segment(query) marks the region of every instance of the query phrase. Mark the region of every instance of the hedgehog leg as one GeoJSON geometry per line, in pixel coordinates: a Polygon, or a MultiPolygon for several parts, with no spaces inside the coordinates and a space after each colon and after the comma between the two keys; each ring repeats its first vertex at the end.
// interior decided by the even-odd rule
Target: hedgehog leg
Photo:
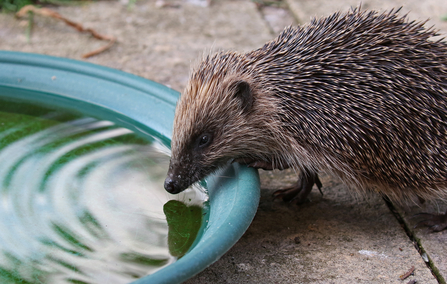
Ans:
{"type": "Polygon", "coordinates": [[[305,202],[313,187],[316,184],[322,195],[321,189],[322,185],[317,173],[307,169],[303,169],[300,174],[297,182],[294,186],[282,190],[278,190],[273,193],[273,198],[276,199],[280,198],[286,202],[292,202],[296,204],[304,203],[305,202]]]}
{"type": "Polygon", "coordinates": [[[423,220],[419,222],[415,225],[415,229],[416,227],[420,227],[424,226],[429,228],[428,229],[434,232],[438,232],[447,229],[447,210],[445,214],[436,214],[424,213],[418,214],[414,217],[421,218],[423,220]]]}

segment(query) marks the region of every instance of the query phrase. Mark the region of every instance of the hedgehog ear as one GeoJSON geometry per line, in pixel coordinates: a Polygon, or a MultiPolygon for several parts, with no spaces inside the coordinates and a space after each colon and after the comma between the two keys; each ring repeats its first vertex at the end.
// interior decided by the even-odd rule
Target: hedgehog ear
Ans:
{"type": "Polygon", "coordinates": [[[245,81],[236,81],[231,87],[231,89],[234,93],[234,97],[238,99],[240,101],[243,112],[247,112],[252,108],[253,102],[253,95],[249,84],[245,81]]]}

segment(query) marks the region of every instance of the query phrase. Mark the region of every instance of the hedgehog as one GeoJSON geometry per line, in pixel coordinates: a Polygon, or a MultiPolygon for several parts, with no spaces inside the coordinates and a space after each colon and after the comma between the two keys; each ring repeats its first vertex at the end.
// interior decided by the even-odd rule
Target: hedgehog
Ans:
{"type": "MultiPolygon", "coordinates": [[[[276,38],[258,49],[245,53],[227,51],[205,56],[193,70],[186,88],[177,102],[171,145],[172,154],[164,188],[171,193],[178,193],[229,163],[238,162],[251,167],[267,170],[292,168],[299,174],[298,181],[293,187],[274,192],[274,197],[286,201],[298,203],[305,201],[313,186],[322,186],[318,176],[320,171],[335,175],[351,188],[360,191],[375,191],[398,203],[414,200],[445,200],[447,196],[447,43],[442,39],[437,39],[438,33],[433,27],[425,28],[425,22],[409,21],[407,15],[399,16],[400,8],[382,13],[355,8],[346,13],[337,12],[327,17],[312,19],[309,24],[298,27],[288,27],[276,38]]],[[[436,232],[447,228],[447,212],[443,215],[426,215],[422,223],[436,232]]]]}

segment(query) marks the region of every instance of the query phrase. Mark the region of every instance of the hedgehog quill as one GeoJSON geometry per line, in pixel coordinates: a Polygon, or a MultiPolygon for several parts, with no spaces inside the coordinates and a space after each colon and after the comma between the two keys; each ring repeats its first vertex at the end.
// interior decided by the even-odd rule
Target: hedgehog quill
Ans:
{"type": "MultiPolygon", "coordinates": [[[[337,176],[352,188],[362,191],[374,190],[400,203],[411,200],[447,199],[447,42],[433,39],[437,34],[436,30],[424,28],[424,23],[412,21],[398,15],[399,9],[383,13],[354,9],[347,13],[336,13],[328,17],[312,20],[307,26],[286,28],[278,37],[256,50],[247,53],[223,52],[208,56],[193,70],[189,83],[177,103],[172,140],[172,155],[164,189],[171,193],[178,193],[229,162],[237,162],[266,170],[292,168],[300,172],[296,186],[275,192],[274,197],[298,203],[303,202],[315,184],[321,189],[318,172],[325,171],[337,176]]],[[[436,232],[447,228],[447,212],[446,215],[427,215],[423,223],[436,232]]]]}

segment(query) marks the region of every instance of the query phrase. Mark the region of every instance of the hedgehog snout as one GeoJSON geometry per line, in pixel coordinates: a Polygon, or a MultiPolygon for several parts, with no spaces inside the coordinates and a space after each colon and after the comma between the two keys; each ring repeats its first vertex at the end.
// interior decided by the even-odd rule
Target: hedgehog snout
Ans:
{"type": "Polygon", "coordinates": [[[172,194],[177,194],[183,191],[190,185],[188,179],[180,174],[173,170],[173,167],[170,167],[166,178],[164,183],[164,187],[166,191],[172,194]]]}
{"type": "Polygon", "coordinates": [[[172,178],[172,173],[171,175],[167,175],[169,176],[165,179],[164,186],[165,190],[170,193],[172,194],[176,194],[180,192],[181,192],[181,190],[179,186],[177,181],[176,180],[172,178]]]}

